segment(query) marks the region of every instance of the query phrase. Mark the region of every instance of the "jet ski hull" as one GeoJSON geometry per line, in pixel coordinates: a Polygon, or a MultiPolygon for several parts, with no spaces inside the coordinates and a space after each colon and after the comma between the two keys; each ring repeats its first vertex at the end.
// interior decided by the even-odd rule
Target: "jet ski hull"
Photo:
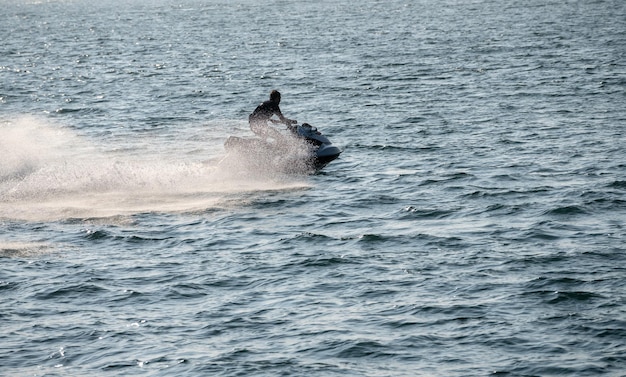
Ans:
{"type": "Polygon", "coordinates": [[[292,172],[299,172],[308,173],[318,171],[339,157],[342,152],[340,148],[332,144],[328,138],[321,134],[316,128],[304,124],[288,128],[292,132],[282,140],[265,140],[258,138],[246,138],[234,136],[229,137],[224,144],[226,150],[230,153],[235,153],[245,160],[246,166],[253,167],[257,169],[270,168],[292,172]]]}
{"type": "Polygon", "coordinates": [[[333,145],[325,145],[317,149],[314,159],[314,164],[317,170],[321,169],[339,157],[342,151],[337,147],[333,145]]]}

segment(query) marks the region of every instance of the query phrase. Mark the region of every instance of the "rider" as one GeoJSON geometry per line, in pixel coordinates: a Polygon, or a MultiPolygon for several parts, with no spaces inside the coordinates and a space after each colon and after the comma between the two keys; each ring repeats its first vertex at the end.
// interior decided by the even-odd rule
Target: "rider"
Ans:
{"type": "Polygon", "coordinates": [[[269,126],[268,121],[275,123],[294,124],[298,122],[295,120],[291,120],[283,116],[279,107],[279,105],[281,98],[281,94],[276,90],[272,90],[270,94],[270,99],[261,104],[250,114],[249,119],[250,127],[253,132],[263,138],[271,137],[279,141],[282,137],[281,133],[269,126]],[[271,119],[273,115],[278,115],[279,120],[271,119]]]}

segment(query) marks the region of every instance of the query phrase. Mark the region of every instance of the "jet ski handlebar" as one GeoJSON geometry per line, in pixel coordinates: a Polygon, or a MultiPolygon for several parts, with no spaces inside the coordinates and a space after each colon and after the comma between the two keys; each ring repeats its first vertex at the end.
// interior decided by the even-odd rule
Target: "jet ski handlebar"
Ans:
{"type": "Polygon", "coordinates": [[[275,124],[285,124],[288,126],[292,125],[296,125],[298,123],[297,120],[285,119],[285,121],[278,120],[274,119],[270,119],[270,123],[271,122],[275,124]]]}

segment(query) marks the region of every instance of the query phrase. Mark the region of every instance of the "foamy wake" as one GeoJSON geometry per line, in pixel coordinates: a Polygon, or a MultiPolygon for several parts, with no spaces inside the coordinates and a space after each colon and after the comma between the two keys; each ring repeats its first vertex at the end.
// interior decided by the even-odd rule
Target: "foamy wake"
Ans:
{"type": "Polygon", "coordinates": [[[299,189],[307,186],[301,177],[286,176],[270,171],[260,172],[255,169],[246,170],[246,166],[230,159],[227,163],[217,164],[221,156],[215,156],[214,162],[182,161],[167,154],[140,157],[129,152],[103,152],[97,146],[84,140],[68,129],[33,118],[22,118],[0,125],[0,218],[44,221],[73,218],[98,218],[146,212],[177,212],[200,211],[235,202],[241,193],[257,191],[299,189]]]}
{"type": "Polygon", "coordinates": [[[12,258],[16,257],[20,258],[27,257],[31,257],[43,254],[47,254],[54,250],[49,244],[36,242],[5,242],[0,239],[0,258],[4,258],[7,257],[12,258]]]}

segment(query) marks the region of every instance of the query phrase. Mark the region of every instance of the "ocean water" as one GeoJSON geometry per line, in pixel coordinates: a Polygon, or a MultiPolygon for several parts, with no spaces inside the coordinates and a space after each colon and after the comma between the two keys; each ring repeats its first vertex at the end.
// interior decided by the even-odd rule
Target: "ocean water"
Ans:
{"type": "Polygon", "coordinates": [[[0,0],[0,376],[626,376],[626,1],[365,0],[361,1],[239,0],[61,1],[0,0]],[[344,150],[341,157],[316,174],[292,174],[273,167],[254,169],[236,157],[226,164],[223,143],[229,135],[251,136],[246,117],[274,88],[283,92],[282,113],[317,127],[344,150]]]}

